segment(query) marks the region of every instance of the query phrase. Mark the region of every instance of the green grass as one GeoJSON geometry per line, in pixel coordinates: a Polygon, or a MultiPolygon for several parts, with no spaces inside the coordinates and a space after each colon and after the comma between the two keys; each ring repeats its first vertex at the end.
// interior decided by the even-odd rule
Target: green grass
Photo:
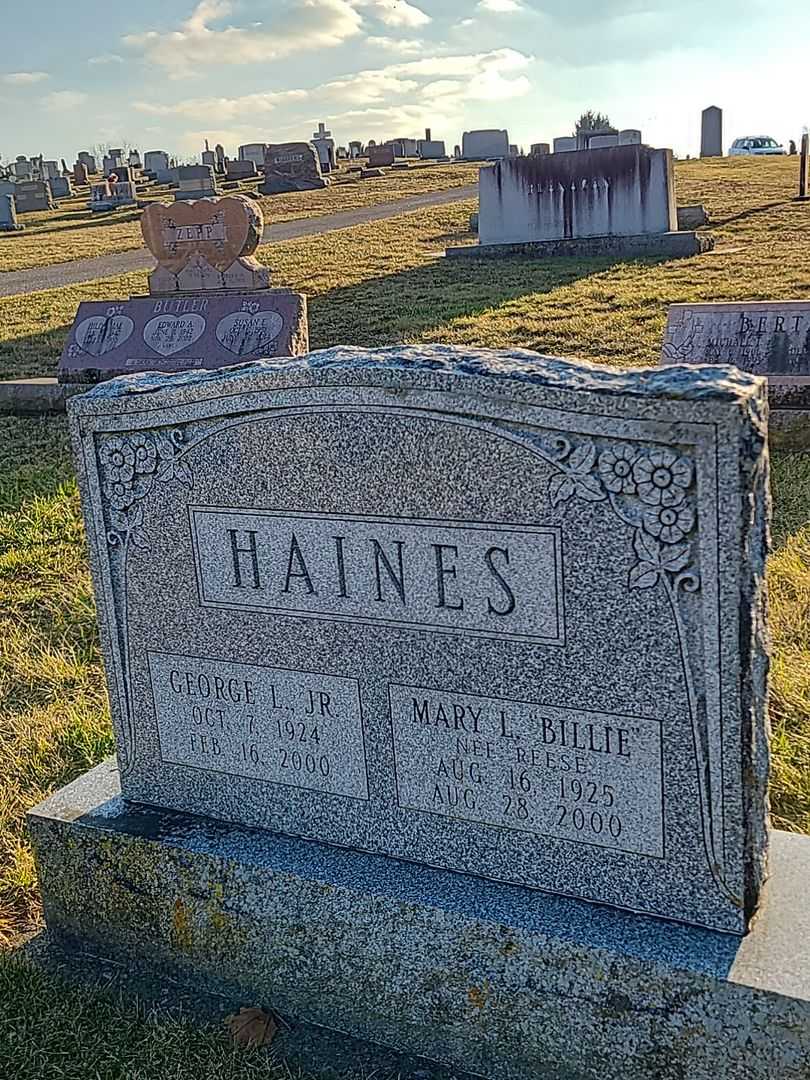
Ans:
{"type": "MultiPolygon", "coordinates": [[[[668,304],[677,300],[798,298],[810,295],[810,205],[791,202],[795,166],[790,162],[684,162],[677,171],[680,202],[705,201],[714,219],[719,253],[695,259],[612,264],[604,260],[537,262],[444,261],[435,256],[449,244],[469,241],[465,221],[472,205],[453,205],[262,250],[276,270],[276,283],[303,289],[311,296],[312,345],[434,341],[533,348],[613,364],[655,364],[668,304]]],[[[79,507],[63,419],[0,418],[0,777],[0,937],[10,947],[39,923],[35,870],[21,820],[24,810],[110,752],[111,741],[79,507]]],[[[234,1062],[217,1034],[207,1035],[189,1052],[185,1033],[171,1024],[157,1028],[133,1009],[53,991],[49,981],[7,962],[0,964],[0,1017],[9,1008],[12,1021],[4,1052],[22,1054],[9,1076],[118,1077],[252,1076],[250,1063],[234,1062]],[[96,1049],[97,1042],[109,1046],[108,1061],[96,1049]],[[91,1066],[79,1072],[85,1053],[91,1066]],[[47,1033],[56,1025],[50,1051],[47,1033]]],[[[769,571],[772,640],[773,805],[775,826],[810,832],[810,456],[773,455],[774,548],[769,571]]],[[[0,302],[0,360],[9,374],[51,373],[78,300],[123,295],[145,288],[143,274],[0,302]]],[[[5,1072],[0,1040],[0,1077],[5,1072]]]]}
{"type": "MultiPolygon", "coordinates": [[[[0,233],[0,272],[34,268],[136,249],[142,246],[138,210],[124,210],[100,217],[87,209],[87,193],[60,202],[56,210],[22,215],[19,221],[26,227],[23,233],[0,233]]],[[[452,163],[438,166],[417,165],[407,170],[387,171],[383,178],[360,181],[354,173],[338,172],[328,188],[315,191],[289,193],[259,199],[267,224],[283,222],[362,208],[415,195],[447,190],[476,183],[478,166],[452,163]]],[[[157,188],[154,196],[138,197],[170,203],[173,197],[167,188],[157,188]]],[[[256,190],[256,185],[242,184],[236,193],[256,190]]]]}
{"type": "Polygon", "coordinates": [[[0,958],[0,1076],[12,1080],[255,1080],[306,1080],[305,1074],[289,1067],[273,1049],[239,1050],[231,1046],[223,1027],[197,1022],[185,1015],[168,1017],[129,997],[124,1001],[112,993],[92,993],[69,986],[27,963],[0,958]]]}

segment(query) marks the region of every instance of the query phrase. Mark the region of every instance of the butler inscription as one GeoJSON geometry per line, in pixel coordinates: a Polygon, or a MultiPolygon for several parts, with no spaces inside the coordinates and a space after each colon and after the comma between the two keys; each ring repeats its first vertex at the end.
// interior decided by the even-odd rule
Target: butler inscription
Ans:
{"type": "Polygon", "coordinates": [[[405,808],[657,857],[663,858],[662,753],[660,721],[564,709],[519,702],[393,685],[389,687],[398,803],[405,808]]]}
{"type": "Polygon", "coordinates": [[[190,509],[202,605],[263,609],[311,617],[405,626],[562,644],[560,531],[552,529],[414,520],[261,513],[194,507],[190,509]]]}
{"type": "MultiPolygon", "coordinates": [[[[745,931],[765,870],[767,747],[764,576],[767,521],[766,381],[730,369],[686,368],[619,373],[523,353],[479,353],[436,346],[373,352],[341,349],[214,372],[136,376],[69,400],[96,586],[123,798],[315,841],[740,933],[745,931]]],[[[218,312],[213,299],[208,310],[151,313],[158,320],[205,318],[207,330],[193,347],[205,351],[223,317],[237,315],[224,329],[260,338],[259,311],[218,312]]],[[[166,321],[156,340],[170,348],[175,324],[166,321]]]]}

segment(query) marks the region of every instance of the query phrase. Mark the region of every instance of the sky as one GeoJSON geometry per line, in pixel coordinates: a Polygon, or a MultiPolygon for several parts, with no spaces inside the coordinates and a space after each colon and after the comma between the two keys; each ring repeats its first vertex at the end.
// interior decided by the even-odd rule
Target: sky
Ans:
{"type": "Polygon", "coordinates": [[[617,128],[640,128],[645,142],[686,156],[699,149],[701,109],[712,104],[724,109],[724,143],[747,134],[768,134],[787,144],[810,125],[810,84],[806,59],[810,32],[809,0],[199,0],[141,0],[136,4],[91,0],[40,0],[30,4],[15,3],[3,14],[0,50],[0,156],[40,154],[72,163],[80,150],[106,145],[165,150],[185,161],[198,160],[206,138],[234,157],[239,143],[308,140],[323,120],[338,143],[422,136],[426,127],[452,151],[465,129],[508,128],[510,141],[524,147],[571,133],[578,116],[589,107],[607,114],[617,128]]]}

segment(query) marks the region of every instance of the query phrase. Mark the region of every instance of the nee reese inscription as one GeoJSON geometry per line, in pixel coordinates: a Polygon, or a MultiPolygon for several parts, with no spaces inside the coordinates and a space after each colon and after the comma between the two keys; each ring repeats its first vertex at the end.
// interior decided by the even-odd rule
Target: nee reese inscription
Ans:
{"type": "Polygon", "coordinates": [[[440,524],[435,521],[328,516],[189,507],[202,605],[274,611],[311,617],[377,623],[563,644],[561,530],[475,523],[440,524]]]}
{"type": "Polygon", "coordinates": [[[441,815],[657,857],[663,859],[662,755],[661,724],[654,720],[577,711],[499,699],[447,693],[411,687],[390,686],[398,804],[404,808],[441,815]]]}

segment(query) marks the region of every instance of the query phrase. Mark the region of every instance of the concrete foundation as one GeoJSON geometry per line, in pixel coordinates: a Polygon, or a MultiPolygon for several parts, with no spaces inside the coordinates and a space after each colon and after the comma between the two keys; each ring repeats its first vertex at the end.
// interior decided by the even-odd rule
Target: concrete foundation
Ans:
{"type": "Polygon", "coordinates": [[[622,259],[651,256],[673,258],[690,256],[707,252],[714,248],[714,239],[711,235],[687,231],[671,231],[662,233],[648,233],[631,236],[602,236],[520,243],[475,245],[471,246],[448,248],[445,253],[449,257],[477,257],[496,258],[515,256],[534,258],[571,257],[613,257],[622,259]]]}
{"type": "Polygon", "coordinates": [[[124,964],[146,965],[185,986],[265,1003],[293,1017],[499,1080],[684,1080],[806,1080],[810,1067],[810,914],[806,884],[810,874],[810,838],[777,833],[771,839],[771,875],[751,931],[744,939],[459,874],[123,802],[114,763],[108,761],[57,793],[29,813],[49,931],[59,948],[88,951],[124,964]]]}

